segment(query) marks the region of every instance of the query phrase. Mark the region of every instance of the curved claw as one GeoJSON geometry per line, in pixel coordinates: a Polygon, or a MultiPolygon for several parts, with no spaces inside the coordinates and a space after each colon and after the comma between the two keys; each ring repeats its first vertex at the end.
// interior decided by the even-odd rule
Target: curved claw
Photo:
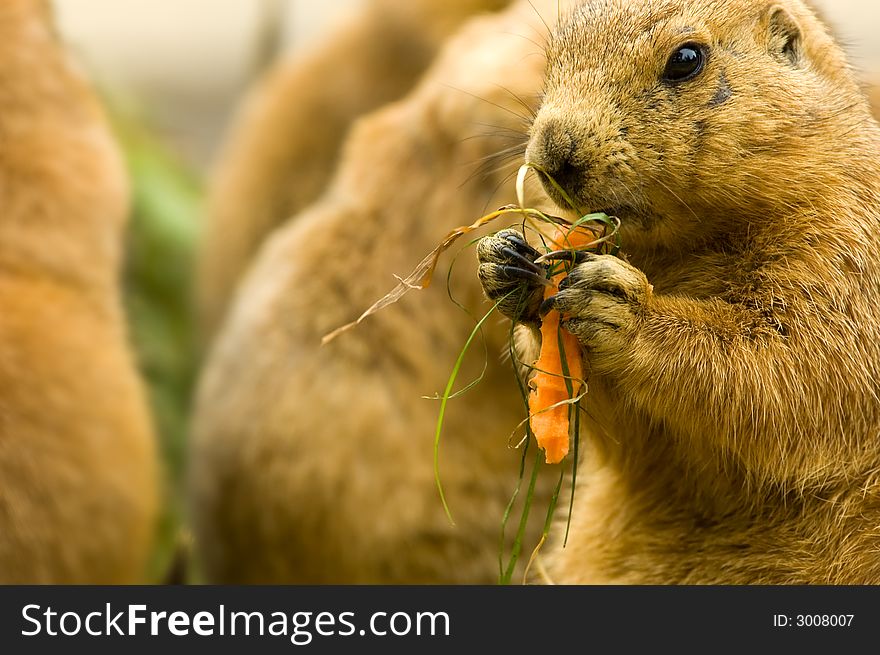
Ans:
{"type": "Polygon", "coordinates": [[[549,312],[553,310],[557,299],[555,295],[544,300],[539,309],[539,317],[543,319],[549,312]]]}
{"type": "Polygon", "coordinates": [[[525,269],[531,271],[537,275],[541,275],[546,273],[546,267],[541,267],[533,263],[533,259],[530,259],[509,247],[505,247],[500,250],[508,259],[508,260],[525,269]]]}
{"type": "Polygon", "coordinates": [[[531,260],[537,259],[541,254],[535,249],[523,238],[517,233],[513,231],[509,231],[504,237],[507,242],[513,245],[518,253],[531,260]]]}
{"type": "Polygon", "coordinates": [[[553,286],[553,282],[547,278],[535,273],[530,270],[522,269],[512,266],[503,266],[502,269],[507,277],[523,280],[548,287],[553,286]]]}
{"type": "Polygon", "coordinates": [[[584,263],[595,257],[592,253],[574,250],[558,250],[546,254],[534,260],[536,264],[540,264],[553,261],[567,261],[576,264],[584,263]]]}

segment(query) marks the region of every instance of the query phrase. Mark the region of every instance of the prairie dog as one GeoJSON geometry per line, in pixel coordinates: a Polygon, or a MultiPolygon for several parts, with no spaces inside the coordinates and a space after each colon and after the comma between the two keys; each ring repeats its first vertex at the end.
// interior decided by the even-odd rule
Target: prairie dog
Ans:
{"type": "MultiPolygon", "coordinates": [[[[650,2],[595,0],[579,4],[550,39],[544,101],[533,124],[527,158],[549,172],[571,195],[581,211],[605,211],[623,219],[622,239],[630,264],[612,257],[584,257],[552,304],[565,314],[591,369],[586,409],[591,418],[568,548],[547,547],[550,577],[562,583],[812,583],[859,584],[880,582],[880,186],[880,130],[842,52],[818,17],[800,0],[657,0],[650,2]]],[[[506,283],[498,248],[487,243],[481,273],[491,296],[506,283]]],[[[567,204],[549,184],[545,186],[558,203],[567,204]]]]}
{"type": "Polygon", "coordinates": [[[48,4],[35,0],[5,0],[0,8],[0,318],[0,583],[138,583],[145,579],[158,504],[156,454],[145,400],[127,344],[119,288],[122,231],[127,208],[127,186],[122,163],[93,94],[69,63],[53,31],[48,4]]]}

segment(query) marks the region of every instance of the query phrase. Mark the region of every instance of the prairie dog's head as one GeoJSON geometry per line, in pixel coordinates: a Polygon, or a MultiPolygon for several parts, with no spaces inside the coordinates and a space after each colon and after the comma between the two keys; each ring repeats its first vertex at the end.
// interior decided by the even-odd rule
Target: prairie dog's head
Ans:
{"type": "MultiPolygon", "coordinates": [[[[626,231],[650,232],[651,240],[672,242],[674,235],[701,236],[726,217],[774,203],[790,203],[812,179],[840,161],[844,143],[868,110],[842,53],[816,15],[799,0],[591,0],[564,19],[548,45],[548,66],[544,100],[532,128],[527,160],[548,172],[570,195],[582,211],[605,211],[622,217],[626,231]]],[[[546,181],[547,192],[563,207],[565,202],[546,181]]]]}

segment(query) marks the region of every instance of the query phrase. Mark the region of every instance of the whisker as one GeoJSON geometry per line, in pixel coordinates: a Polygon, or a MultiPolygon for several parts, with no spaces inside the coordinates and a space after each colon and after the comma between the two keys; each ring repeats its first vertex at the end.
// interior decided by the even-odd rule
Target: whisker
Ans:
{"type": "Polygon", "coordinates": [[[495,138],[511,140],[519,140],[525,142],[529,140],[529,135],[525,130],[517,129],[505,126],[485,123],[474,123],[474,127],[482,127],[491,128],[492,132],[487,132],[475,133],[469,136],[461,138],[460,142],[465,142],[480,138],[495,138]]]}
{"type": "Polygon", "coordinates": [[[509,156],[504,161],[500,160],[497,162],[487,162],[473,172],[467,181],[476,178],[486,180],[492,176],[504,171],[507,167],[512,165],[515,161],[517,162],[522,158],[518,156],[509,156]]]}
{"type": "Polygon", "coordinates": [[[506,134],[503,132],[499,131],[497,132],[493,132],[477,134],[460,139],[458,143],[464,143],[478,139],[502,139],[508,141],[525,141],[524,135],[520,133],[514,133],[506,134]]]}
{"type": "Polygon", "coordinates": [[[495,85],[499,88],[506,92],[527,111],[533,120],[537,117],[537,110],[534,105],[529,103],[516,93],[507,87],[502,85],[495,85]]]}
{"type": "Polygon", "coordinates": [[[528,132],[524,130],[519,130],[510,126],[500,125],[490,123],[474,122],[473,125],[492,128],[500,130],[506,130],[511,132],[515,132],[519,134],[528,137],[528,132]]]}
{"type": "Polygon", "coordinates": [[[667,185],[658,178],[652,177],[651,176],[650,181],[658,184],[668,191],[671,195],[677,199],[682,205],[684,207],[699,221],[699,217],[687,203],[667,185]]]}
{"type": "Polygon", "coordinates": [[[496,161],[502,158],[509,157],[513,155],[520,155],[524,154],[526,147],[526,143],[522,143],[500,150],[479,158],[470,163],[488,162],[487,161],[491,162],[496,161]]]}
{"type": "Polygon", "coordinates": [[[641,211],[644,203],[640,200],[628,185],[622,180],[618,180],[618,181],[627,193],[631,199],[632,203],[632,208],[641,211]]]}
{"type": "Polygon", "coordinates": [[[521,38],[531,43],[540,49],[542,54],[546,54],[547,49],[546,44],[539,43],[539,42],[523,34],[515,32],[508,31],[504,31],[503,34],[516,37],[521,38]]]}
{"type": "Polygon", "coordinates": [[[464,94],[495,107],[515,117],[527,125],[531,123],[531,120],[528,116],[524,116],[511,109],[465,90],[445,83],[444,86],[450,89],[464,94]]]}
{"type": "MultiPolygon", "coordinates": [[[[530,6],[534,12],[544,25],[547,30],[548,34],[552,32],[552,28],[537,9],[531,0],[527,0],[530,6]]],[[[557,0],[557,8],[559,7],[559,3],[557,0]]]]}
{"type": "Polygon", "coordinates": [[[493,189],[489,195],[483,208],[481,213],[484,214],[489,210],[489,207],[500,188],[512,180],[518,171],[518,167],[514,167],[509,174],[502,179],[493,189]]]}
{"type": "Polygon", "coordinates": [[[481,178],[485,179],[492,175],[502,171],[513,162],[517,162],[523,158],[525,153],[526,144],[521,144],[478,159],[473,163],[479,164],[462,183],[459,187],[459,189],[476,178],[481,178]]]}

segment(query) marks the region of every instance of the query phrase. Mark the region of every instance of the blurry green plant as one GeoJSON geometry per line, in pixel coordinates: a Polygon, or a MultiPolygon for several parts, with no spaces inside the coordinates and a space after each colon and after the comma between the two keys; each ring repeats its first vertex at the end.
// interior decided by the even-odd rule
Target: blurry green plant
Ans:
{"type": "Polygon", "coordinates": [[[182,482],[184,468],[188,414],[196,370],[195,320],[192,301],[194,260],[198,234],[198,213],[203,190],[197,176],[174,155],[170,148],[151,132],[134,111],[112,110],[115,133],[124,153],[131,183],[132,203],[126,239],[126,255],[123,282],[125,305],[129,321],[130,334],[141,373],[148,387],[154,423],[159,439],[165,475],[165,502],[157,547],[151,568],[152,580],[163,582],[180,552],[183,531],[182,482]]]}

